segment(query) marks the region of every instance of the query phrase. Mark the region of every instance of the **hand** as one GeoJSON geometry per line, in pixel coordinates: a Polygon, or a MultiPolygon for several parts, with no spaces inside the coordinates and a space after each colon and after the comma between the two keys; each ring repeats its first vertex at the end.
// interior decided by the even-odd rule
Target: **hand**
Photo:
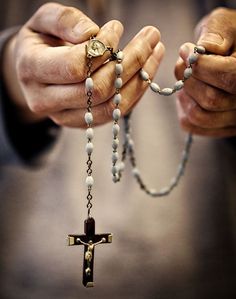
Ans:
{"type": "MultiPolygon", "coordinates": [[[[8,89],[17,106],[24,112],[24,117],[31,121],[37,118],[50,117],[56,124],[72,127],[85,127],[84,116],[86,109],[86,98],[84,86],[87,72],[85,46],[90,37],[94,35],[106,45],[117,49],[123,30],[122,24],[117,21],[110,21],[100,28],[78,9],[53,3],[49,3],[42,6],[22,28],[18,34],[12,39],[7,48],[4,72],[8,89]]],[[[121,111],[124,115],[132,108],[142,95],[147,87],[147,83],[140,81],[138,72],[142,66],[153,77],[156,71],[164,51],[163,45],[159,43],[160,37],[159,31],[153,27],[146,27],[130,41],[123,51],[125,56],[123,63],[124,71],[122,77],[124,85],[122,89],[123,101],[121,105],[121,111]]],[[[94,81],[93,103],[94,125],[102,124],[112,119],[113,104],[112,99],[115,92],[113,85],[114,79],[114,70],[115,62],[104,63],[108,57],[108,53],[93,60],[93,68],[94,72],[92,76],[94,81]]]]}
{"type": "MultiPolygon", "coordinates": [[[[197,44],[205,47],[209,54],[199,56],[198,62],[193,67],[193,76],[187,81],[183,90],[178,93],[177,98],[177,106],[180,122],[184,129],[195,134],[218,137],[227,137],[236,135],[236,10],[219,8],[215,10],[201,21],[197,28],[198,41],[197,44]]],[[[190,43],[186,43],[180,49],[180,56],[182,58],[178,60],[175,71],[177,79],[183,79],[183,72],[186,67],[189,54],[193,52],[194,45],[190,43]]]]}

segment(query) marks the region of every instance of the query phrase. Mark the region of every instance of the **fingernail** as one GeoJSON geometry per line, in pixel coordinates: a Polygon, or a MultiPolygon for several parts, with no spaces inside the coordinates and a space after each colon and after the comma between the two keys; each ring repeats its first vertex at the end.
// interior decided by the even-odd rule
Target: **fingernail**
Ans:
{"type": "Polygon", "coordinates": [[[220,35],[216,33],[209,33],[209,32],[201,36],[198,42],[198,43],[202,43],[205,42],[218,45],[222,45],[224,41],[224,40],[221,35],[220,35]]]}
{"type": "Polygon", "coordinates": [[[144,37],[148,40],[151,41],[151,46],[154,47],[155,47],[158,42],[160,38],[160,35],[158,30],[153,27],[146,27],[142,29],[135,37],[136,38],[144,37]]]}
{"type": "Polygon", "coordinates": [[[79,36],[89,33],[87,32],[91,32],[91,33],[96,30],[97,26],[96,24],[90,21],[86,20],[80,20],[80,21],[73,29],[74,34],[77,34],[75,35],[79,36]]]}
{"type": "Polygon", "coordinates": [[[189,47],[186,45],[182,45],[180,48],[179,53],[180,56],[186,63],[189,56],[190,52],[190,51],[189,47]]]}

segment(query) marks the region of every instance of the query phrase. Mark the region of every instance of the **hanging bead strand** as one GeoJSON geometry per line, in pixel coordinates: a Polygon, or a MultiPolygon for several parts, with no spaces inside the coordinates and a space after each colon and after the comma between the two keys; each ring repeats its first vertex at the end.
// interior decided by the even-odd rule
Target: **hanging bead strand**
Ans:
{"type": "Polygon", "coordinates": [[[118,148],[119,144],[119,140],[118,136],[120,129],[120,127],[118,123],[121,116],[121,112],[119,108],[119,106],[122,100],[122,96],[120,92],[121,89],[123,84],[121,76],[123,72],[123,68],[122,63],[124,56],[123,52],[119,50],[114,55],[116,60],[115,71],[116,78],[114,84],[116,92],[114,97],[113,100],[115,107],[112,114],[113,118],[112,135],[113,133],[112,150],[113,148],[112,157],[112,170],[111,168],[113,182],[119,182],[121,178],[122,172],[124,168],[124,163],[122,162],[118,163],[119,157],[118,148]]]}
{"type": "Polygon", "coordinates": [[[92,176],[92,160],[91,158],[93,150],[94,147],[92,142],[94,134],[92,126],[93,121],[92,106],[92,95],[94,84],[93,85],[93,80],[91,77],[92,57],[88,57],[88,61],[87,66],[88,67],[87,78],[85,82],[85,90],[87,97],[87,111],[84,116],[86,124],[87,124],[86,135],[87,140],[86,149],[87,156],[88,156],[86,164],[87,164],[87,172],[86,183],[88,191],[87,196],[87,201],[88,217],[91,217],[92,199],[93,198],[92,193],[91,193],[94,182],[94,180],[92,176]]]}

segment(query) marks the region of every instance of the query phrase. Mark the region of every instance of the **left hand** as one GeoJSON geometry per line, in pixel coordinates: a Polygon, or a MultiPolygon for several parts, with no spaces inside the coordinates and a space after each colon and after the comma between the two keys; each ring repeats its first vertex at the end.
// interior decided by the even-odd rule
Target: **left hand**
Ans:
{"type": "MultiPolygon", "coordinates": [[[[236,10],[222,8],[218,8],[200,22],[197,28],[198,34],[198,40],[197,44],[204,46],[209,54],[207,55],[200,55],[197,63],[193,65],[193,75],[190,79],[186,81],[184,89],[177,93],[177,106],[179,118],[181,125],[185,130],[195,134],[207,136],[222,137],[236,136],[236,10]]],[[[190,43],[186,43],[180,49],[180,58],[176,65],[175,72],[176,76],[179,80],[183,78],[183,72],[188,64],[188,57],[193,51],[194,45],[190,43]]]]}

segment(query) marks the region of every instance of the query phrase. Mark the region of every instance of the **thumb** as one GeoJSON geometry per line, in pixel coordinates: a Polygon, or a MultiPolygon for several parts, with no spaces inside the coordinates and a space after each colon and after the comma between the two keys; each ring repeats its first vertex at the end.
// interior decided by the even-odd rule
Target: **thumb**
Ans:
{"type": "Polygon", "coordinates": [[[215,54],[222,55],[228,55],[234,43],[235,31],[232,21],[235,17],[235,11],[234,13],[234,17],[231,15],[233,14],[232,10],[227,9],[223,8],[219,8],[214,10],[211,14],[207,16],[201,21],[197,27],[196,31],[198,38],[197,44],[205,47],[207,51],[215,54]]]}
{"type": "Polygon", "coordinates": [[[64,6],[57,3],[46,3],[40,7],[27,23],[26,26],[35,32],[52,35],[63,40],[74,44],[81,43],[89,39],[92,35],[96,35],[100,29],[97,25],[78,9],[71,7],[64,6]]]}

